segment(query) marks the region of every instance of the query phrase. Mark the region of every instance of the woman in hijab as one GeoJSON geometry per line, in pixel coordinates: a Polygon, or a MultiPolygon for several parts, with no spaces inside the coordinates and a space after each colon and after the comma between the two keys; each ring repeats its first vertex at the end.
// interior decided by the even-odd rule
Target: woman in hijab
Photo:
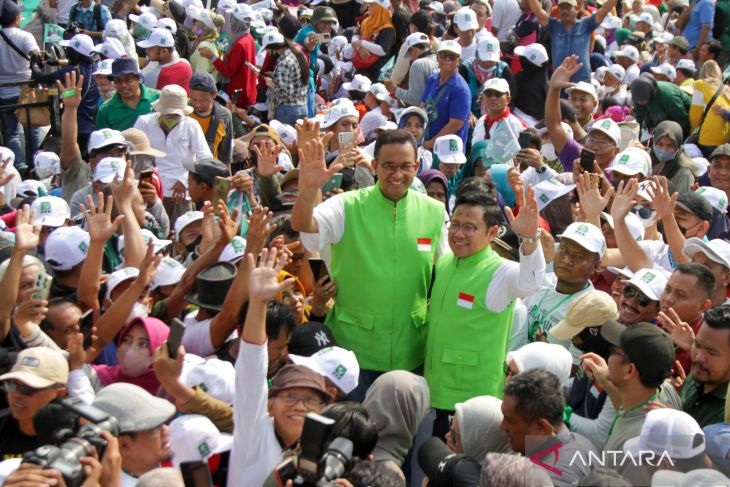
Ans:
{"type": "Polygon", "coordinates": [[[200,15],[206,20],[195,19],[193,23],[191,31],[194,37],[189,60],[194,73],[202,71],[211,74],[217,84],[219,77],[218,72],[213,65],[210,59],[203,57],[198,50],[199,47],[205,47],[212,51],[216,57],[220,57],[224,53],[221,53],[215,43],[219,35],[218,29],[223,26],[224,18],[220,15],[211,12],[200,15]],[[209,25],[212,20],[213,25],[209,25]]]}
{"type": "Polygon", "coordinates": [[[546,60],[540,64],[536,64],[523,54],[520,58],[522,70],[515,75],[516,94],[512,94],[515,108],[532,118],[539,121],[544,118],[545,106],[549,84],[547,70],[548,61],[546,60]]]}
{"type": "Polygon", "coordinates": [[[480,40],[477,46],[477,53],[474,58],[463,60],[459,67],[459,73],[468,84],[472,97],[471,113],[476,119],[482,116],[480,92],[485,82],[493,78],[501,78],[506,80],[510,86],[510,90],[516,99],[516,88],[514,76],[509,66],[506,62],[499,60],[499,44],[496,39],[490,36],[490,37],[480,40]],[[484,57],[487,50],[489,53],[489,57],[484,57]]]}
{"type": "Polygon", "coordinates": [[[430,169],[433,164],[433,154],[428,150],[423,147],[424,135],[427,124],[427,114],[421,107],[409,107],[402,112],[398,123],[398,127],[405,130],[411,134],[417,142],[417,158],[419,162],[419,166],[418,173],[430,169]]]}
{"type": "Polygon", "coordinates": [[[354,50],[353,61],[357,73],[365,76],[373,80],[379,79],[380,70],[396,48],[396,35],[395,28],[392,22],[392,15],[389,9],[391,3],[387,0],[371,0],[366,3],[368,8],[365,19],[362,23],[359,32],[359,36],[354,36],[351,44],[354,50]]]}
{"type": "Polygon", "coordinates": [[[441,171],[433,169],[428,169],[418,174],[418,177],[423,184],[426,190],[426,194],[430,197],[447,205],[448,183],[446,176],[441,171]]]}
{"type": "Polygon", "coordinates": [[[145,317],[135,319],[125,326],[120,333],[117,345],[117,355],[118,365],[92,365],[98,376],[103,387],[118,382],[132,383],[141,387],[151,394],[157,395],[160,385],[152,367],[154,351],[166,340],[169,334],[169,327],[157,318],[145,317]]]}
{"type": "Polygon", "coordinates": [[[694,177],[691,169],[692,165],[691,161],[682,148],[683,140],[682,128],[678,123],[671,120],[665,120],[657,125],[653,133],[650,153],[652,161],[652,174],[658,176],[665,176],[668,180],[668,186],[670,193],[677,192],[681,194],[690,190],[690,186],[694,183],[694,177]]]}
{"type": "Polygon", "coordinates": [[[481,463],[487,453],[507,453],[511,452],[509,440],[505,432],[500,429],[503,418],[501,408],[502,400],[492,396],[479,396],[455,405],[455,413],[452,419],[450,431],[446,435],[446,443],[449,448],[456,453],[462,453],[481,463]]]}
{"type": "Polygon", "coordinates": [[[376,425],[378,432],[378,441],[373,453],[374,460],[385,464],[387,468],[397,473],[404,478],[400,468],[406,456],[412,445],[414,437],[421,423],[430,410],[430,396],[428,386],[425,379],[410,372],[399,370],[385,373],[376,380],[367,391],[363,405],[376,425]]]}

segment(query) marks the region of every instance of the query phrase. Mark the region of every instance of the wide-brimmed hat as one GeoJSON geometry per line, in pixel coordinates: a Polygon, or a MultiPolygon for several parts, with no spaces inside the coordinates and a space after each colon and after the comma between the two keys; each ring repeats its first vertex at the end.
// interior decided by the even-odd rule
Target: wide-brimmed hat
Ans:
{"type": "Polygon", "coordinates": [[[111,67],[112,69],[111,74],[109,75],[112,79],[124,76],[129,74],[133,74],[139,77],[141,81],[145,80],[140,72],[136,61],[131,58],[121,57],[114,60],[111,67]]]}
{"type": "Polygon", "coordinates": [[[156,101],[152,103],[153,108],[161,115],[177,114],[184,117],[190,115],[193,111],[193,107],[188,105],[187,93],[183,87],[173,84],[163,87],[160,93],[160,98],[156,101]]]}
{"type": "Polygon", "coordinates": [[[197,282],[196,291],[187,295],[185,300],[204,309],[221,310],[227,293],[235,278],[236,274],[236,266],[228,262],[216,262],[205,268],[197,277],[197,282]]]}
{"type": "Polygon", "coordinates": [[[158,150],[151,147],[149,140],[145,132],[135,128],[130,128],[122,132],[122,134],[127,142],[133,146],[133,150],[128,153],[132,156],[139,155],[145,155],[153,157],[165,157],[166,153],[158,150]]]}

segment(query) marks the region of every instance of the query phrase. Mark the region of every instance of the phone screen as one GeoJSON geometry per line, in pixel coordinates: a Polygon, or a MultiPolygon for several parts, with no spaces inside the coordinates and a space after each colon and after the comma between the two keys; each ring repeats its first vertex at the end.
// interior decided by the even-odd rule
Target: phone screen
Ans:
{"type": "Polygon", "coordinates": [[[229,179],[217,176],[214,183],[213,190],[213,198],[212,203],[214,206],[214,211],[215,215],[220,217],[220,211],[218,207],[220,203],[226,206],[228,199],[228,194],[230,190],[230,185],[231,183],[229,179]]]}
{"type": "Polygon", "coordinates": [[[521,132],[518,137],[518,141],[521,149],[526,149],[530,147],[531,141],[531,135],[527,132],[521,132]]]}
{"type": "MultiPolygon", "coordinates": [[[[323,276],[328,275],[328,271],[326,267],[325,263],[322,259],[318,258],[310,258],[309,263],[316,281],[319,281],[323,276]]],[[[328,279],[323,283],[325,284],[330,281],[328,279]]]]}
{"type": "Polygon", "coordinates": [[[589,149],[583,148],[581,152],[580,158],[580,162],[581,166],[586,172],[593,173],[594,171],[595,153],[589,149]]]}
{"type": "Polygon", "coordinates": [[[173,359],[177,357],[177,352],[183,338],[185,330],[185,326],[183,322],[179,319],[175,318],[170,328],[170,332],[168,336],[167,343],[169,355],[173,359]]]}

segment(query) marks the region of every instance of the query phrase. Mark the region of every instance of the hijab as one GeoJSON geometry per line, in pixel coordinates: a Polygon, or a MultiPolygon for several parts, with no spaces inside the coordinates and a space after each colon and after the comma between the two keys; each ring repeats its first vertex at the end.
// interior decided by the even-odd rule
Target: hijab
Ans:
{"type": "Polygon", "coordinates": [[[230,42],[232,46],[235,42],[249,33],[250,29],[251,21],[243,21],[239,20],[231,15],[230,18],[230,42]]]}
{"type": "Polygon", "coordinates": [[[520,347],[517,351],[508,352],[506,356],[506,362],[514,361],[515,365],[520,373],[535,369],[541,369],[551,373],[558,377],[562,386],[569,380],[572,366],[572,355],[565,347],[561,345],[542,342],[534,342],[520,347]]]}
{"type": "Polygon", "coordinates": [[[446,177],[441,171],[434,169],[425,170],[418,174],[418,178],[422,182],[424,187],[427,187],[431,182],[436,181],[440,182],[444,187],[445,194],[448,190],[448,182],[446,177]]]}
{"type": "Polygon", "coordinates": [[[373,455],[376,461],[383,461],[390,460],[401,466],[411,446],[415,435],[421,423],[430,410],[430,395],[426,380],[422,377],[406,371],[396,370],[381,375],[372,385],[367,392],[363,405],[376,425],[378,432],[378,443],[373,451],[373,455]]]}
{"type": "Polygon", "coordinates": [[[367,16],[367,17],[362,23],[360,33],[362,39],[370,40],[380,31],[387,28],[395,29],[395,28],[392,22],[392,15],[390,11],[378,4],[374,3],[371,4],[373,9],[372,14],[367,16]]]}
{"type": "Polygon", "coordinates": [[[503,416],[501,409],[502,400],[492,396],[479,396],[455,405],[455,415],[457,419],[464,453],[481,463],[487,453],[507,453],[511,452],[509,440],[505,432],[500,429],[503,416]]]}
{"type": "Polygon", "coordinates": [[[488,170],[494,162],[490,159],[486,158],[486,152],[489,142],[488,140],[480,140],[472,145],[468,156],[467,161],[461,171],[462,180],[475,176],[474,167],[477,161],[481,159],[481,164],[488,170]]]}

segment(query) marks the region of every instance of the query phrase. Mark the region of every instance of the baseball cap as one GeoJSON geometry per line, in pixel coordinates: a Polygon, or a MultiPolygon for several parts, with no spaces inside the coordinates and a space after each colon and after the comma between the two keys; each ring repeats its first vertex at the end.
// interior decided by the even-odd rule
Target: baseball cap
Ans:
{"type": "Polygon", "coordinates": [[[307,366],[288,364],[281,368],[277,374],[275,375],[269,388],[269,399],[275,396],[281,391],[295,387],[311,389],[320,393],[327,398],[331,398],[330,394],[325,387],[324,377],[307,366]]]}
{"type": "Polygon", "coordinates": [[[434,152],[438,157],[440,162],[449,163],[464,164],[466,161],[466,157],[463,152],[463,143],[460,137],[456,135],[446,135],[437,138],[434,145],[434,152]]]}
{"type": "Polygon", "coordinates": [[[355,74],[351,82],[346,82],[342,84],[343,88],[347,91],[357,91],[366,92],[370,87],[371,83],[370,79],[365,76],[360,74],[355,74]]]}
{"type": "Polygon", "coordinates": [[[608,68],[607,73],[609,73],[614,77],[620,82],[622,82],[625,76],[625,70],[621,65],[617,64],[613,64],[608,68]]]}
{"type": "Polygon", "coordinates": [[[56,174],[60,174],[61,172],[60,158],[55,152],[47,152],[39,152],[34,155],[34,164],[36,175],[42,179],[49,177],[56,174]]]}
{"type": "Polygon", "coordinates": [[[132,267],[126,267],[113,272],[109,276],[106,283],[106,297],[109,298],[111,294],[116,287],[123,282],[130,280],[136,279],[139,275],[139,269],[132,267]]]}
{"type": "Polygon", "coordinates": [[[681,59],[677,62],[676,69],[678,70],[680,69],[688,71],[691,73],[695,73],[696,71],[696,66],[693,60],[689,59],[681,59]]]}
{"type": "Polygon", "coordinates": [[[505,93],[509,95],[510,93],[509,83],[505,79],[501,78],[491,78],[485,82],[481,89],[481,94],[488,90],[494,90],[500,93],[505,93]]]}
{"type": "Polygon", "coordinates": [[[666,76],[670,81],[674,81],[676,77],[676,69],[671,64],[667,63],[663,63],[657,67],[650,68],[650,71],[656,75],[658,74],[666,76]]]}
{"type": "Polygon", "coordinates": [[[247,243],[245,238],[238,236],[234,236],[232,240],[225,246],[218,259],[219,262],[225,261],[230,262],[235,264],[244,257],[247,243]]]}
{"type": "Polygon", "coordinates": [[[107,157],[99,161],[94,171],[93,180],[108,184],[112,182],[117,178],[120,180],[123,179],[127,163],[125,159],[114,157],[107,157]]]}
{"type": "MultiPolygon", "coordinates": [[[[645,234],[645,229],[640,219],[636,214],[629,212],[625,218],[625,222],[629,230],[630,234],[635,241],[643,241],[645,234]]],[[[601,212],[601,218],[605,219],[611,228],[615,229],[613,217],[608,212],[601,212]]]]}
{"type": "Polygon", "coordinates": [[[595,87],[590,82],[580,81],[570,88],[566,89],[566,92],[569,93],[574,91],[578,91],[587,93],[591,95],[594,100],[598,101],[598,96],[595,87]]]}
{"type": "Polygon", "coordinates": [[[430,46],[430,41],[429,37],[425,34],[420,32],[416,32],[411,34],[406,38],[405,43],[406,49],[416,46],[430,46]]]}
{"type": "Polygon", "coordinates": [[[337,343],[330,329],[322,323],[311,321],[300,326],[296,327],[292,334],[288,347],[288,353],[301,356],[309,356],[325,348],[337,346],[337,343]]]}
{"type": "Polygon", "coordinates": [[[684,37],[682,36],[676,35],[670,40],[670,45],[677,47],[685,51],[689,49],[689,44],[688,40],[684,37]]]}
{"type": "MultiPolygon", "coordinates": [[[[154,27],[155,28],[163,28],[169,30],[174,36],[177,32],[177,26],[175,21],[171,18],[163,17],[158,20],[154,27]]],[[[199,9],[201,8],[195,5],[190,5],[188,8],[189,16],[192,17],[193,9],[199,9]]]]}
{"type": "Polygon", "coordinates": [[[627,327],[613,320],[608,320],[601,328],[601,336],[612,345],[622,348],[628,358],[636,367],[641,375],[662,380],[668,377],[674,364],[674,347],[671,339],[665,331],[652,324],[641,322],[627,327]]]}
{"type": "Polygon", "coordinates": [[[71,218],[70,208],[67,202],[63,198],[52,196],[41,196],[33,201],[31,205],[31,213],[35,212],[35,216],[32,221],[32,225],[40,225],[48,227],[60,227],[65,224],[67,220],[71,218]]]}
{"type": "Polygon", "coordinates": [[[637,270],[630,279],[622,281],[628,285],[631,285],[637,288],[646,296],[655,301],[659,301],[661,295],[666,287],[668,280],[666,274],[660,270],[644,268],[637,270]]]}
{"type": "Polygon", "coordinates": [[[173,285],[179,283],[186,269],[183,265],[176,260],[170,257],[164,257],[161,261],[156,270],[155,276],[149,288],[153,290],[161,286],[173,285]]]}
{"type": "Polygon", "coordinates": [[[89,233],[76,226],[69,227],[59,227],[48,236],[45,245],[45,251],[46,261],[55,271],[64,271],[69,270],[81,263],[86,259],[90,242],[89,233]]]}
{"type": "Polygon", "coordinates": [[[577,7],[577,0],[559,0],[558,3],[558,5],[566,3],[577,7]]]}
{"type": "Polygon", "coordinates": [[[91,74],[94,76],[99,75],[106,76],[110,76],[112,73],[112,66],[114,59],[107,59],[98,62],[95,66],[95,71],[91,74]]]}
{"type": "Polygon", "coordinates": [[[455,487],[480,485],[481,465],[474,459],[464,454],[456,454],[449,449],[439,437],[430,437],[420,445],[417,456],[418,464],[428,478],[428,487],[455,487]]]}
{"type": "Polygon", "coordinates": [[[701,178],[707,171],[709,167],[710,163],[708,160],[703,157],[691,157],[691,163],[690,168],[694,175],[696,179],[701,178]]]}
{"type": "Polygon", "coordinates": [[[196,414],[187,414],[174,419],[169,426],[169,435],[173,465],[178,466],[184,462],[193,462],[206,461],[214,455],[228,451],[232,448],[233,438],[231,434],[221,433],[207,416],[196,414]]]}
{"type": "Polygon", "coordinates": [[[388,91],[384,84],[378,82],[371,84],[367,91],[373,95],[379,101],[384,101],[389,95],[388,91]]]}
{"type": "Polygon", "coordinates": [[[616,155],[611,164],[607,169],[619,173],[630,176],[641,174],[646,177],[651,177],[651,167],[647,162],[646,158],[642,157],[635,151],[623,151],[616,155]]]}
{"type": "Polygon", "coordinates": [[[610,118],[606,118],[599,121],[594,122],[589,129],[588,132],[591,133],[594,131],[598,131],[602,132],[610,137],[618,147],[620,145],[621,139],[621,130],[617,123],[610,118]]]}
{"type": "Polygon", "coordinates": [[[651,25],[655,24],[652,15],[648,12],[642,12],[638,17],[638,21],[641,22],[647,23],[647,24],[651,25]]]}
{"type": "Polygon", "coordinates": [[[618,310],[615,300],[607,293],[596,290],[589,290],[570,301],[570,303],[565,313],[565,318],[549,330],[549,334],[559,340],[568,340],[579,334],[584,328],[597,327],[602,326],[607,320],[614,320],[618,318],[618,310]]]}
{"type": "Polygon", "coordinates": [[[180,234],[185,227],[190,224],[196,221],[202,220],[205,214],[201,211],[188,211],[179,217],[175,222],[175,234],[178,239],[180,234]]]}
{"type": "Polygon", "coordinates": [[[270,31],[263,35],[260,51],[266,49],[270,46],[275,45],[283,45],[285,42],[283,35],[277,31],[270,31]]]}
{"type": "Polygon", "coordinates": [[[154,396],[139,386],[124,382],[117,382],[102,388],[97,394],[92,405],[116,418],[119,424],[120,434],[152,430],[164,424],[175,415],[176,407],[167,400],[154,396]]]}
{"type": "Polygon", "coordinates": [[[172,48],[175,46],[174,38],[169,30],[164,28],[154,28],[147,39],[137,42],[138,46],[145,49],[157,46],[157,47],[172,48]]]}
{"type": "Polygon", "coordinates": [[[730,143],[726,143],[719,146],[718,145],[716,149],[714,149],[710,156],[710,160],[711,160],[718,156],[730,156],[730,143]]]}
{"type": "Polygon", "coordinates": [[[703,221],[711,222],[713,213],[712,206],[708,200],[702,196],[698,194],[690,192],[679,194],[676,205],[684,210],[689,212],[703,221]]]}
{"type": "Polygon", "coordinates": [[[606,247],[606,242],[602,232],[599,228],[589,223],[581,222],[574,222],[567,227],[561,235],[561,239],[569,239],[575,242],[590,252],[598,253],[599,257],[603,257],[606,247]]]}
{"type": "Polygon", "coordinates": [[[537,66],[542,66],[549,58],[545,48],[542,44],[536,43],[525,46],[517,46],[514,50],[514,54],[524,57],[530,61],[533,64],[537,66]]]}
{"type": "Polygon", "coordinates": [[[39,180],[31,179],[27,179],[22,181],[17,185],[16,196],[19,200],[21,197],[23,202],[28,197],[36,198],[40,196],[46,196],[48,193],[45,184],[39,180]]]}
{"type": "Polygon", "coordinates": [[[670,43],[674,37],[671,33],[667,32],[664,32],[658,35],[657,35],[652,39],[654,43],[665,44],[670,43]]]}
{"type": "Polygon", "coordinates": [[[632,277],[634,273],[630,269],[629,267],[620,268],[611,266],[609,266],[605,269],[615,275],[620,276],[624,276],[630,278],[632,277]]]}
{"type": "Polygon", "coordinates": [[[629,451],[637,456],[645,452],[652,452],[660,455],[666,453],[672,460],[693,458],[705,452],[705,435],[696,420],[688,414],[682,411],[670,408],[660,408],[649,411],[645,416],[640,435],[629,439],[624,444],[624,451],[629,451]]]}
{"type": "Polygon", "coordinates": [[[691,259],[697,252],[701,252],[706,255],[709,259],[730,269],[730,243],[725,240],[720,238],[710,240],[707,242],[697,237],[693,237],[686,240],[683,250],[683,254],[691,259]]]}
{"type": "Polygon", "coordinates": [[[59,44],[64,47],[68,47],[80,54],[87,57],[91,57],[94,52],[94,45],[93,41],[90,36],[83,34],[75,34],[71,39],[67,40],[62,40],[59,44]]]}
{"type": "Polygon", "coordinates": [[[637,62],[640,57],[638,49],[636,47],[629,45],[625,45],[619,50],[615,51],[613,55],[615,58],[620,57],[626,57],[635,62],[637,62]]]}
{"type": "Polygon", "coordinates": [[[727,195],[723,190],[710,186],[705,186],[698,188],[694,193],[700,195],[709,201],[712,207],[724,214],[727,210],[728,206],[727,195]]]}
{"type": "Polygon", "coordinates": [[[181,377],[182,383],[189,387],[197,387],[205,392],[210,396],[227,404],[233,404],[235,397],[235,368],[230,362],[213,358],[205,360],[201,360],[189,367],[181,377]]]}
{"type": "Polygon", "coordinates": [[[507,363],[513,362],[520,373],[535,369],[541,369],[547,371],[556,375],[563,385],[569,380],[572,366],[572,356],[566,347],[560,344],[556,344],[537,341],[538,342],[529,343],[514,351],[508,352],[505,359],[507,363]]]}
{"type": "Polygon", "coordinates": [[[345,99],[332,107],[327,113],[324,122],[320,125],[324,128],[327,128],[333,125],[343,118],[350,116],[359,118],[359,113],[350,99],[345,99]]]}
{"type": "Polygon", "coordinates": [[[188,13],[191,18],[201,22],[208,28],[214,28],[215,25],[209,11],[201,8],[197,6],[191,5],[188,9],[188,13]]]}
{"type": "Polygon", "coordinates": [[[696,469],[686,473],[675,470],[657,470],[652,477],[651,487],[665,487],[667,486],[680,487],[713,486],[714,487],[730,487],[730,479],[724,475],[720,471],[713,469],[706,468],[702,469],[696,469]]]}
{"type": "Polygon", "coordinates": [[[270,127],[274,129],[278,133],[281,140],[285,145],[289,146],[297,142],[298,136],[295,128],[290,125],[286,124],[274,119],[269,122],[270,127]]]}
{"type": "Polygon", "coordinates": [[[157,17],[153,14],[149,12],[146,12],[139,15],[133,14],[129,14],[129,20],[138,24],[139,24],[148,31],[152,31],[155,27],[158,21],[157,17]]]}
{"type": "MultiPolygon", "coordinates": [[[[171,240],[159,239],[148,229],[144,228],[141,231],[142,237],[144,242],[145,248],[151,243],[153,244],[153,252],[157,253],[164,249],[172,242],[171,240]]],[[[120,254],[123,253],[125,246],[125,239],[124,235],[120,235],[118,239],[117,244],[117,249],[120,254]]]]}
{"type": "Polygon", "coordinates": [[[616,16],[607,16],[604,20],[600,25],[603,29],[609,30],[613,30],[622,28],[623,23],[621,18],[616,16]]]}
{"type": "Polygon", "coordinates": [[[477,58],[481,61],[500,61],[500,44],[498,39],[491,35],[487,35],[477,43],[477,58]]]}
{"type": "Polygon", "coordinates": [[[461,56],[462,52],[461,46],[456,41],[452,40],[441,41],[438,51],[438,53],[445,52],[451,52],[461,56]]]}
{"type": "Polygon", "coordinates": [[[96,151],[112,146],[125,146],[125,139],[122,133],[119,131],[107,128],[98,130],[91,133],[87,147],[90,154],[92,154],[96,151]]]}
{"type": "Polygon", "coordinates": [[[303,365],[324,376],[334,383],[343,393],[348,394],[354,390],[358,384],[360,369],[357,359],[353,352],[336,346],[325,348],[308,357],[290,354],[288,357],[294,364],[303,365]]]}
{"type": "Polygon", "coordinates": [[[10,371],[0,376],[0,381],[17,380],[32,388],[39,389],[66,385],[69,373],[68,362],[61,352],[47,347],[31,347],[23,350],[19,353],[15,363],[10,371]]]}
{"type": "Polygon", "coordinates": [[[93,51],[97,52],[109,59],[114,60],[121,57],[125,56],[126,52],[123,45],[120,40],[116,39],[117,38],[108,37],[101,43],[93,47],[93,51]]]}
{"type": "Polygon", "coordinates": [[[190,90],[200,91],[208,93],[212,95],[217,94],[217,88],[215,83],[215,79],[206,71],[198,71],[193,74],[190,80],[189,85],[190,90]]]}
{"type": "Polygon", "coordinates": [[[468,7],[461,8],[455,13],[453,21],[456,25],[461,31],[475,30],[479,28],[479,25],[476,17],[476,13],[468,7]]]}
{"type": "Polygon", "coordinates": [[[556,178],[552,178],[541,182],[537,184],[533,187],[538,205],[538,210],[541,211],[553,201],[570,192],[575,188],[576,184],[565,185],[556,178]]]}
{"type": "Polygon", "coordinates": [[[220,161],[212,157],[204,156],[195,160],[187,159],[183,159],[182,163],[184,168],[197,176],[211,186],[213,186],[216,177],[226,177],[230,176],[230,172],[227,166],[220,161]]]}

